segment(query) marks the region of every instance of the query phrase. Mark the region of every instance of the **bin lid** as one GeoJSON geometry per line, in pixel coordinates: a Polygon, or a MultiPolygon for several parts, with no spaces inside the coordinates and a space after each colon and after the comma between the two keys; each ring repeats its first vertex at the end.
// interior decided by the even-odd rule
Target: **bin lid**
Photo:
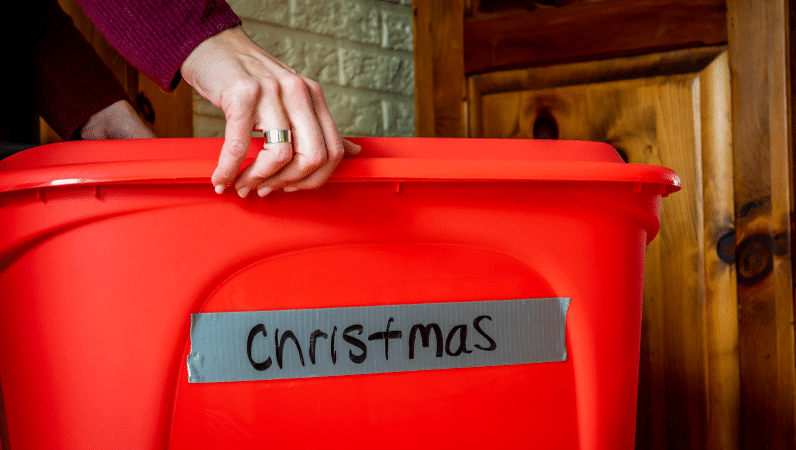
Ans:
{"type": "MultiPolygon", "coordinates": [[[[658,185],[658,192],[664,195],[680,190],[680,180],[675,172],[664,167],[624,163],[615,149],[607,144],[595,142],[552,140],[432,138],[348,138],[364,148],[359,156],[342,160],[329,182],[423,181],[563,181],[628,182],[658,185]]],[[[65,185],[100,184],[209,183],[223,142],[223,138],[171,138],[163,139],[97,141],[71,141],[34,147],[0,160],[0,192],[65,185]]],[[[253,138],[244,167],[252,162],[263,145],[263,138],[253,138]]]]}

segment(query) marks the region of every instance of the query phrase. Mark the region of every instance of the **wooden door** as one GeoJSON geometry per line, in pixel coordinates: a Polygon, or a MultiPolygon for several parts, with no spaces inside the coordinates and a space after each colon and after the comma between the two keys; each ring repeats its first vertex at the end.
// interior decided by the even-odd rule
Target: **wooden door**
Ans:
{"type": "Polygon", "coordinates": [[[684,2],[677,0],[562,0],[553,2],[510,0],[459,0],[443,6],[432,0],[416,0],[417,130],[419,135],[580,139],[609,142],[631,163],[659,164],[675,169],[682,178],[683,190],[664,201],[661,233],[647,250],[636,447],[640,449],[796,449],[794,305],[791,247],[793,184],[789,58],[789,1],[705,0],[684,2]]]}
{"type": "Polygon", "coordinates": [[[705,436],[698,431],[707,428],[707,405],[713,403],[729,414],[718,422],[729,425],[737,422],[738,398],[721,392],[738,392],[739,377],[738,358],[729,351],[737,347],[735,272],[714,252],[719,238],[732,228],[733,190],[732,168],[725,163],[731,159],[729,110],[729,72],[726,48],[719,47],[626,58],[484,74],[469,77],[470,136],[479,137],[552,138],[598,141],[611,143],[628,162],[661,165],[675,169],[683,180],[683,190],[665,200],[660,234],[649,247],[646,261],[639,407],[638,448],[705,448],[705,436]],[[709,310],[724,312],[724,321],[709,320],[709,310]],[[710,390],[719,382],[727,391],[710,390]]]}

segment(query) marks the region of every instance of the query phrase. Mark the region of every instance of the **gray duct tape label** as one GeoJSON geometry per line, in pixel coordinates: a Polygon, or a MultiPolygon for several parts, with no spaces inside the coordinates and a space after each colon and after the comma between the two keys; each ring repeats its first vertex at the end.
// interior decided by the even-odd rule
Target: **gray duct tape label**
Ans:
{"type": "Polygon", "coordinates": [[[282,379],[508,365],[563,361],[567,359],[565,325],[569,298],[530,299],[292,310],[192,314],[191,351],[187,359],[189,382],[198,383],[282,379]]]}

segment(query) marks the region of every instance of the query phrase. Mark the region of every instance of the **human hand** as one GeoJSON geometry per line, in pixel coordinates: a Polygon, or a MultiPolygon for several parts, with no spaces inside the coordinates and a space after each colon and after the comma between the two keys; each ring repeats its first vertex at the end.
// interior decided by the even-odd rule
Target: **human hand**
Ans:
{"type": "Polygon", "coordinates": [[[119,139],[129,139],[156,138],[155,134],[143,123],[136,112],[127,100],[119,100],[91,116],[81,129],[80,133],[82,140],[119,139]]]}
{"type": "Polygon", "coordinates": [[[233,184],[239,195],[243,198],[254,189],[263,196],[281,187],[286,191],[317,188],[326,181],[344,155],[356,155],[361,147],[341,139],[327,106],[320,85],[311,79],[304,77],[256,45],[240,27],[234,27],[208,38],[195,48],[181,66],[182,77],[200,94],[222,110],[226,118],[225,137],[218,163],[211,180],[218,194],[233,184]],[[252,164],[237,175],[242,163],[248,152],[252,130],[288,130],[292,132],[293,142],[266,143],[252,164]]]}

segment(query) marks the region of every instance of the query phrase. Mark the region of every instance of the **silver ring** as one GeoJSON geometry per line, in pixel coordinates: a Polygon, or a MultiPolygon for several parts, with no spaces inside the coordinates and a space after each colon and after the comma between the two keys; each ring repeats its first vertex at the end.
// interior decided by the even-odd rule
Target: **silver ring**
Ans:
{"type": "Polygon", "coordinates": [[[292,142],[292,135],[291,130],[280,129],[282,130],[270,130],[264,131],[265,142],[266,144],[275,143],[292,142]]]}

